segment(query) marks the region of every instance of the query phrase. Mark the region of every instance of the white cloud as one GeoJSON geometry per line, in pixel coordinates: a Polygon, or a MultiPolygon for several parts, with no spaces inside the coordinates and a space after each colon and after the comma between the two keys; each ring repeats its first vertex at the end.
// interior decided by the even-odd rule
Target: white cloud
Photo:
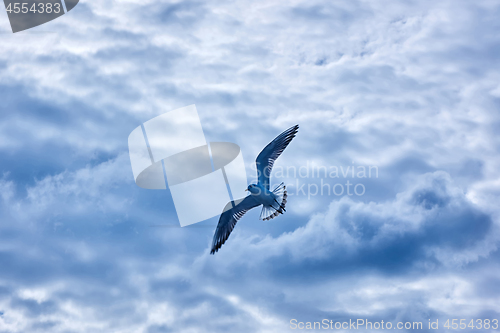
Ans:
{"type": "MultiPolygon", "coordinates": [[[[497,156],[498,92],[498,3],[494,1],[394,2],[259,1],[208,2],[82,2],[68,14],[31,32],[58,31],[54,33],[3,34],[0,67],[5,110],[0,117],[0,153],[2,172],[11,171],[0,182],[2,205],[2,262],[6,268],[0,276],[0,312],[5,327],[13,332],[38,331],[153,331],[218,332],[230,326],[235,331],[285,331],[290,316],[359,315],[396,318],[425,318],[443,314],[477,314],[498,308],[493,277],[485,283],[480,277],[493,270],[498,238],[500,160],[497,156]],[[248,165],[277,133],[295,123],[302,125],[298,136],[276,163],[299,167],[312,160],[328,165],[378,165],[380,173],[368,195],[356,201],[346,196],[321,207],[330,197],[309,201],[296,197],[290,210],[273,225],[257,224],[245,217],[219,253],[209,257],[207,249],[212,229],[139,229],[152,221],[165,223],[174,213],[168,194],[135,193],[125,139],[133,128],[156,115],[196,102],[208,139],[239,143],[248,165]],[[308,220],[299,211],[318,209],[308,220]],[[481,294],[481,284],[487,285],[492,296],[481,294]],[[113,229],[116,221],[130,223],[126,227],[113,229]],[[292,223],[299,228],[279,226],[280,220],[292,223]],[[63,283],[54,290],[47,281],[63,283]],[[147,221],[134,218],[146,211],[147,221]]],[[[0,28],[8,31],[6,15],[0,28]]]]}
{"type": "Polygon", "coordinates": [[[9,203],[10,199],[14,196],[15,192],[14,182],[5,179],[5,177],[8,175],[4,175],[4,178],[0,180],[0,195],[2,199],[4,204],[9,203]]]}
{"type": "MultiPolygon", "coordinates": [[[[422,175],[412,180],[413,185],[390,201],[376,203],[355,202],[347,196],[331,203],[326,212],[315,214],[304,226],[275,238],[267,237],[257,240],[245,234],[233,237],[217,257],[217,265],[228,268],[239,264],[239,260],[250,255],[254,258],[251,265],[256,267],[274,257],[278,258],[290,255],[292,261],[303,262],[313,259],[317,261],[331,261],[342,264],[346,261],[357,262],[367,264],[362,257],[370,253],[379,254],[381,263],[374,263],[375,267],[382,269],[394,259],[393,265],[415,266],[425,270],[426,262],[433,263],[436,259],[442,266],[459,267],[488,256],[491,252],[496,250],[499,236],[498,229],[498,221],[491,221],[490,216],[483,213],[466,197],[464,191],[455,185],[447,173],[439,171],[422,175]],[[394,257],[383,258],[388,254],[386,248],[392,251],[404,251],[394,257]],[[407,249],[405,243],[419,248],[407,249]]],[[[203,255],[200,259],[206,265],[211,265],[212,260],[203,255]]]]}

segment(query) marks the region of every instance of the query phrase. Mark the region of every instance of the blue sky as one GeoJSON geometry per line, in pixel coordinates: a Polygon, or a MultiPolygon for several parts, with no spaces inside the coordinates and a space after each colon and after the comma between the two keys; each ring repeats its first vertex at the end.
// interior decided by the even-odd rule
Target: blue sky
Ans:
{"type": "MultiPolygon", "coordinates": [[[[291,318],[302,322],[323,320],[419,321],[455,319],[500,319],[500,281],[499,228],[500,168],[498,131],[500,124],[500,4],[496,1],[269,1],[189,1],[82,1],[70,13],[39,27],[12,35],[5,11],[0,12],[0,207],[0,332],[288,332],[291,318]],[[177,228],[178,221],[169,191],[143,190],[134,184],[126,140],[133,128],[158,115],[191,104],[196,104],[207,140],[235,142],[241,147],[250,180],[254,179],[252,163],[262,148],[280,132],[297,123],[301,125],[298,135],[274,165],[301,167],[309,161],[326,166],[377,165],[379,176],[366,179],[322,179],[330,184],[361,181],[367,189],[363,196],[291,196],[285,214],[269,222],[258,221],[258,210],[246,214],[217,255],[208,255],[217,217],[188,228],[177,228]]],[[[322,178],[299,178],[300,185],[320,184],[322,178]]]]}

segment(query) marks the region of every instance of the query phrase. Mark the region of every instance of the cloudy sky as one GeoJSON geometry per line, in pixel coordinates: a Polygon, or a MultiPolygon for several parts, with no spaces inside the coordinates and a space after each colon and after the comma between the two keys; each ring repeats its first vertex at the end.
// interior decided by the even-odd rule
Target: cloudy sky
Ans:
{"type": "Polygon", "coordinates": [[[394,1],[237,0],[203,1],[83,1],[66,15],[41,26],[12,35],[5,10],[0,15],[0,332],[289,332],[291,318],[302,322],[328,320],[343,322],[360,318],[374,322],[422,322],[426,332],[429,319],[443,325],[447,319],[500,319],[500,208],[500,137],[500,4],[494,0],[394,1]],[[269,222],[259,221],[257,209],[246,214],[217,255],[208,255],[217,217],[191,227],[180,228],[170,191],[143,190],[134,183],[126,140],[133,129],[155,116],[195,103],[208,141],[231,141],[241,146],[249,181],[255,180],[252,163],[259,151],[280,132],[298,122],[300,132],[274,166],[301,168],[309,163],[331,167],[377,166],[378,177],[277,177],[273,181],[304,185],[361,183],[367,191],[362,195],[308,195],[301,193],[289,197],[286,214],[269,222]]]}

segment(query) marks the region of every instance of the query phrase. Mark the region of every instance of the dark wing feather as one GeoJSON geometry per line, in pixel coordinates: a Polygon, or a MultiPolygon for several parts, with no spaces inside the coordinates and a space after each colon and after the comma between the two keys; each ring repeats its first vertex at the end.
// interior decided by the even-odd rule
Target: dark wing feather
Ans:
{"type": "Polygon", "coordinates": [[[211,255],[218,251],[228,238],[230,234],[233,230],[238,220],[249,210],[260,205],[260,203],[250,195],[235,202],[235,206],[229,210],[228,208],[232,206],[232,202],[229,202],[220,217],[214,236],[212,244],[211,255]]]}
{"type": "Polygon", "coordinates": [[[269,189],[270,183],[269,179],[273,165],[275,161],[281,154],[295,136],[298,130],[299,126],[295,125],[282,133],[278,136],[264,148],[258,156],[256,160],[256,164],[258,175],[258,183],[263,186],[267,189],[269,189]]]}

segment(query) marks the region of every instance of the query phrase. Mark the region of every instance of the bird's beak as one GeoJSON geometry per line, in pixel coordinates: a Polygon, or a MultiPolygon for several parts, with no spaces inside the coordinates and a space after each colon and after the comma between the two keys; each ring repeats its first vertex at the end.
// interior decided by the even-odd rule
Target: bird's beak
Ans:
{"type": "Polygon", "coordinates": [[[245,191],[248,191],[248,189],[245,189],[245,191]]]}

